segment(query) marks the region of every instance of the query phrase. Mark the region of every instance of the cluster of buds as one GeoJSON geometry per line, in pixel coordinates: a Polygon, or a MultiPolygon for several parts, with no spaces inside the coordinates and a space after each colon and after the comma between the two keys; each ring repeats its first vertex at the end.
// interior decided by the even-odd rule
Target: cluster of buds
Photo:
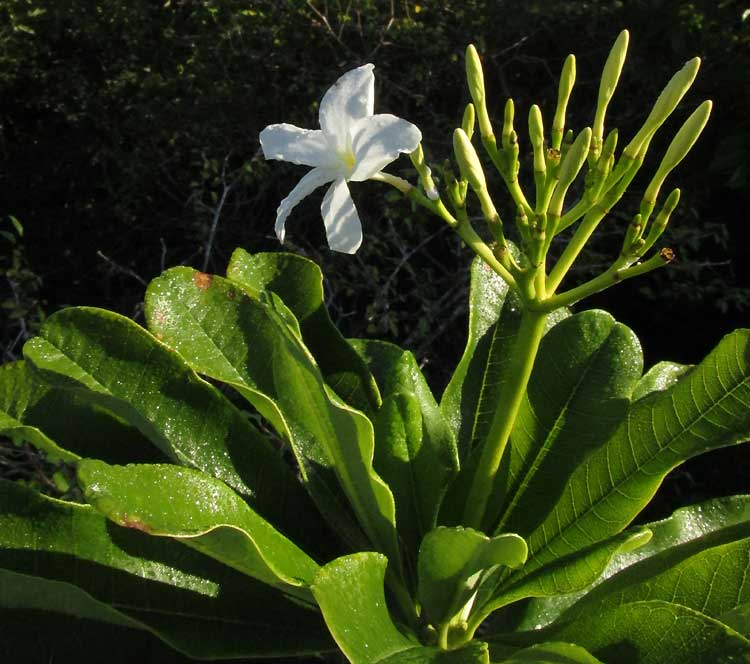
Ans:
{"type": "Polygon", "coordinates": [[[621,252],[605,272],[578,287],[558,293],[559,286],[598,225],[617,204],[643,164],[650,142],[692,85],[700,64],[699,57],[691,60],[668,82],[641,128],[617,158],[618,132],[616,128],[605,134],[605,115],[623,69],[629,38],[625,30],[616,39],[604,67],[592,126],[576,134],[566,127],[566,112],[576,79],[576,60],[572,54],[566,58],[561,73],[556,107],[548,139],[541,109],[535,104],[529,111],[528,132],[533,159],[534,204],[525,195],[519,179],[519,137],[514,127],[515,109],[512,99],[506,101],[499,146],[489,116],[482,65],[473,45],[466,50],[466,74],[472,102],[467,105],[460,128],[454,130],[453,145],[458,177],[447,164],[442,170],[444,204],[421,147],[410,155],[426,197],[416,189],[410,195],[453,225],[469,246],[518,291],[527,306],[543,312],[568,305],[624,279],[644,273],[670,262],[675,254],[667,248],[645,257],[665,230],[681,194],[677,188],[667,195],[655,217],[660,191],[668,175],[682,161],[699,136],[711,114],[711,101],[702,102],[677,132],[644,193],[638,212],[626,230],[621,252]],[[515,222],[521,253],[510,251],[503,224],[489,190],[483,167],[473,143],[475,125],[487,156],[502,178],[516,209],[515,222]],[[473,191],[494,242],[489,247],[473,229],[467,209],[467,191],[473,191]],[[554,237],[575,224],[576,228],[558,259],[547,274],[547,256],[554,237]],[[569,189],[585,169],[582,192],[574,204],[565,205],[569,189]]]}

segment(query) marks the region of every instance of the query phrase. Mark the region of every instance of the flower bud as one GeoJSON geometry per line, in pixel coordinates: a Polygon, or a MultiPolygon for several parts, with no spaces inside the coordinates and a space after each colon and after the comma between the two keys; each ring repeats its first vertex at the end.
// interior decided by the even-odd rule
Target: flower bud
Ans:
{"type": "Polygon", "coordinates": [[[453,143],[454,151],[462,178],[468,181],[474,191],[482,191],[486,189],[486,182],[482,167],[475,149],[465,132],[460,127],[454,130],[453,139],[453,143]]]}
{"type": "Polygon", "coordinates": [[[700,58],[696,57],[686,63],[672,78],[657,99],[649,115],[641,128],[623,152],[633,159],[641,150],[642,144],[647,140],[649,136],[656,132],[674,110],[682,98],[690,88],[696,76],[701,63],[700,58]]]}
{"type": "Polygon", "coordinates": [[[513,100],[509,98],[506,102],[504,109],[504,119],[502,133],[502,145],[503,149],[508,150],[511,148],[512,141],[511,136],[514,132],[513,126],[514,120],[514,104],[513,100]]]}
{"type": "Polygon", "coordinates": [[[680,196],[680,189],[676,188],[669,195],[662,206],[653,223],[645,240],[639,250],[641,255],[653,246],[666,229],[671,216],[679,202],[680,196]]]}
{"type": "Polygon", "coordinates": [[[487,111],[483,71],[480,59],[474,45],[468,45],[466,52],[466,71],[468,88],[475,105],[480,132],[483,137],[490,137],[493,133],[492,128],[487,111]]]}
{"type": "Polygon", "coordinates": [[[556,150],[559,150],[561,145],[563,136],[567,106],[575,82],[576,74],[576,60],[574,55],[570,54],[566,59],[561,74],[559,83],[557,104],[551,131],[551,147],[556,150]]]}
{"type": "Polygon", "coordinates": [[[466,107],[463,116],[461,126],[470,141],[473,136],[475,121],[475,108],[473,104],[469,103],[466,107]]]}
{"type": "Polygon", "coordinates": [[[604,67],[600,84],[596,112],[592,130],[595,145],[599,147],[604,131],[604,119],[607,107],[613,95],[621,74],[627,51],[629,39],[629,34],[627,30],[623,30],[616,40],[610,52],[604,67]]]}
{"type": "Polygon", "coordinates": [[[534,169],[535,173],[542,173],[546,172],[546,163],[544,153],[544,132],[542,115],[539,106],[533,105],[530,110],[528,119],[530,140],[533,146],[534,164],[534,169]]]}
{"type": "Polygon", "coordinates": [[[585,128],[579,135],[563,156],[558,172],[558,181],[551,199],[549,207],[550,216],[557,217],[561,214],[565,195],[586,161],[591,141],[592,133],[591,128],[585,128]]]}
{"type": "Polygon", "coordinates": [[[678,131],[668,148],[655,174],[644,195],[644,200],[654,203],[658,194],[659,190],[665,178],[684,158],[697,140],[706,124],[712,109],[712,104],[711,100],[706,100],[695,110],[678,131]]]}
{"type": "Polygon", "coordinates": [[[430,167],[426,164],[423,150],[421,142],[414,151],[409,156],[418,174],[423,187],[427,196],[430,200],[435,201],[439,199],[439,194],[435,185],[430,167]]]}

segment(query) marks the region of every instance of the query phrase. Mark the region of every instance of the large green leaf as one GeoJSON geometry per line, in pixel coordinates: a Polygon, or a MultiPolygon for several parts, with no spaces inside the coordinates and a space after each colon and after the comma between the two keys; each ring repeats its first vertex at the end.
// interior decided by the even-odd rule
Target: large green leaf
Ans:
{"type": "Polygon", "coordinates": [[[626,417],[609,440],[585,459],[571,475],[557,505],[528,539],[531,555],[524,568],[510,577],[506,586],[563,556],[586,547],[618,532],[628,524],[649,501],[668,472],[686,459],[706,451],[742,441],[750,434],[750,351],[748,331],[738,331],[727,336],[705,360],[669,389],[654,392],[633,404],[626,417]]]}
{"type": "Polygon", "coordinates": [[[474,643],[465,648],[447,652],[435,647],[421,646],[414,637],[405,635],[394,623],[389,613],[384,591],[384,581],[388,562],[384,556],[374,553],[359,553],[339,558],[327,564],[319,570],[312,589],[330,631],[342,651],[352,664],[489,664],[486,644],[474,643]]]}
{"type": "Polygon", "coordinates": [[[182,652],[198,658],[220,658],[254,656],[283,656],[327,650],[332,646],[318,614],[285,599],[281,593],[168,538],[154,538],[136,529],[116,527],[91,506],[69,503],[45,497],[9,481],[0,482],[0,609],[61,612],[67,615],[136,626],[149,631],[182,652]]]}
{"type": "Polygon", "coordinates": [[[72,462],[78,459],[78,455],[65,450],[38,428],[24,423],[23,418],[26,403],[31,396],[31,379],[24,362],[20,361],[3,365],[0,369],[0,434],[8,437],[17,442],[27,442],[45,452],[47,459],[51,462],[72,462]]]}
{"type": "MultiPolygon", "coordinates": [[[[621,553],[638,549],[651,539],[651,532],[647,529],[638,529],[616,535],[581,550],[560,558],[529,575],[521,577],[517,583],[502,584],[502,578],[495,573],[493,578],[485,580],[478,593],[474,605],[478,620],[482,619],[494,611],[513,602],[526,598],[557,597],[589,588],[604,572],[614,557],[621,553]],[[502,592],[497,591],[498,585],[502,585],[502,592]]],[[[538,623],[532,626],[538,627],[538,623]]]]}
{"type": "Polygon", "coordinates": [[[353,340],[352,344],[364,359],[376,378],[383,398],[383,404],[373,418],[375,433],[374,467],[394,493],[399,532],[410,550],[416,553],[423,536],[434,528],[440,503],[450,479],[458,468],[458,456],[454,437],[441,412],[413,355],[393,344],[379,341],[353,340]]]}
{"type": "Polygon", "coordinates": [[[196,370],[233,385],[270,420],[290,442],[314,497],[324,512],[338,527],[342,518],[331,512],[341,502],[331,504],[337,487],[330,485],[337,479],[368,537],[396,565],[400,560],[395,526],[395,504],[389,489],[372,468],[374,434],[371,422],[360,412],[342,402],[328,389],[315,362],[301,342],[269,304],[250,298],[225,279],[203,275],[188,268],[173,268],[151,283],[147,297],[147,314],[152,331],[186,358],[196,370]]]}
{"type": "MultiPolygon", "coordinates": [[[[671,517],[625,532],[621,537],[631,533],[637,533],[643,527],[653,534],[649,542],[642,546],[618,552],[602,573],[597,583],[601,583],[616,574],[643,560],[650,558],[668,549],[682,545],[710,535],[719,530],[750,522],[750,496],[732,496],[715,499],[701,504],[678,509],[671,517]]],[[[532,601],[526,608],[523,619],[519,625],[519,629],[532,629],[545,626],[557,619],[562,613],[596,587],[595,585],[577,593],[562,594],[532,601]]]]}
{"type": "Polygon", "coordinates": [[[640,562],[630,566],[599,585],[557,619],[562,622],[579,619],[581,615],[601,613],[619,605],[638,601],[657,600],[669,601],[698,610],[711,617],[718,619],[724,614],[735,609],[741,604],[750,602],[750,521],[716,531],[681,545],[668,548],[640,562]]]}
{"type": "Polygon", "coordinates": [[[326,381],[343,400],[366,412],[379,407],[380,397],[377,384],[363,362],[349,345],[331,320],[324,305],[323,276],[318,265],[308,259],[290,253],[260,253],[252,255],[242,249],[236,249],[232,255],[227,271],[227,277],[250,291],[271,291],[279,295],[298,320],[303,340],[315,358],[326,381]]]}
{"type": "Polygon", "coordinates": [[[246,497],[254,508],[285,530],[306,542],[314,542],[317,513],[284,460],[247,418],[212,386],[199,378],[180,356],[129,319],[111,312],[90,308],[70,308],[56,313],[45,322],[38,337],[27,342],[23,352],[45,378],[93,400],[97,400],[135,426],[173,460],[199,469],[224,481],[246,497]]]}
{"type": "Polygon", "coordinates": [[[255,512],[235,493],[223,483],[199,471],[162,464],[147,465],[111,466],[98,460],[84,460],[78,464],[78,478],[87,501],[111,520],[121,526],[141,530],[151,535],[172,537],[235,569],[297,597],[311,599],[308,588],[318,568],[317,564],[255,512]]]}
{"type": "Polygon", "coordinates": [[[645,601],[626,604],[601,614],[586,616],[555,629],[536,631],[537,639],[568,641],[580,645],[607,664],[707,664],[725,664],[750,661],[750,641],[724,624],[698,611],[673,603],[662,601],[645,601]]]}
{"type": "Polygon", "coordinates": [[[499,566],[514,568],[524,564],[527,554],[527,545],[521,537],[509,533],[490,538],[474,529],[440,527],[427,534],[423,539],[418,558],[419,598],[428,620],[435,626],[442,625],[460,611],[475,592],[483,573],[499,566]]]}
{"type": "MultiPolygon", "coordinates": [[[[306,425],[290,419],[278,397],[279,392],[273,368],[273,358],[276,346],[284,339],[288,345],[299,346],[298,340],[272,310],[276,302],[263,303],[248,296],[232,282],[179,266],[167,271],[149,285],[146,297],[146,318],[153,333],[180,354],[198,372],[232,386],[258,410],[290,444],[299,466],[302,481],[322,514],[336,533],[355,548],[367,548],[367,543],[336,477],[332,457],[318,438],[312,438],[306,425]]],[[[340,551],[331,546],[329,555],[337,555],[340,551]]],[[[306,357],[305,361],[309,366],[312,362],[306,357]]],[[[324,539],[334,540],[332,535],[324,539]]]]}
{"type": "Polygon", "coordinates": [[[573,644],[557,642],[550,642],[537,645],[517,651],[507,659],[496,660],[496,664],[603,664],[581,647],[573,644]]]}
{"type": "Polygon", "coordinates": [[[17,436],[41,449],[47,450],[47,460],[64,459],[71,460],[80,456],[96,456],[111,462],[146,461],[164,460],[164,455],[136,429],[100,405],[92,403],[74,392],[49,386],[42,382],[30,365],[22,360],[0,366],[0,419],[10,417],[25,428],[14,433],[6,428],[6,435],[17,436]],[[61,453],[59,447],[67,451],[61,453]]]}
{"type": "Polygon", "coordinates": [[[542,339],[536,363],[512,433],[509,449],[501,474],[507,480],[497,486],[504,494],[502,517],[495,532],[515,531],[526,538],[546,518],[558,501],[573,471],[589,453],[609,438],[627,411],[630,396],[642,373],[642,355],[639,341],[630,329],[615,321],[607,312],[592,310],[577,314],[559,323],[542,339]]]}

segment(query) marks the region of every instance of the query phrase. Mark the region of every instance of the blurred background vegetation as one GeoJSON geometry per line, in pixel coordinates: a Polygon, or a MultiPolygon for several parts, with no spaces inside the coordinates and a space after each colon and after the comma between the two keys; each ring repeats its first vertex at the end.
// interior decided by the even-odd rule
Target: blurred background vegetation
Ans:
{"type": "MultiPolygon", "coordinates": [[[[715,111],[704,136],[669,182],[684,192],[666,239],[679,256],[670,268],[622,285],[585,303],[606,308],[632,327],[642,340],[648,365],[662,358],[688,363],[699,361],[727,331],[747,323],[750,304],[749,193],[750,2],[727,0],[582,0],[574,3],[549,0],[339,0],[0,0],[0,255],[2,320],[0,343],[5,361],[20,357],[23,342],[50,313],[65,305],[100,305],[140,319],[144,286],[165,268],[182,263],[220,273],[236,245],[253,252],[280,249],[272,230],[276,206],[298,180],[302,168],[262,159],[257,136],[266,124],[281,122],[317,128],[317,103],[339,74],[366,62],[376,63],[376,110],[405,117],[422,128],[427,156],[439,165],[449,155],[451,134],[468,99],[462,68],[465,45],[475,42],[484,60],[489,96],[498,119],[507,96],[514,97],[519,120],[538,102],[549,120],[553,112],[559,71],[568,52],[578,57],[578,80],[569,111],[569,125],[577,131],[591,123],[600,70],[615,36],[624,27],[631,31],[630,55],[607,124],[632,136],[670,75],[696,53],[705,60],[696,84],[652,151],[643,178],[653,172],[665,143],[694,106],[707,97],[715,100],[715,111]]],[[[394,340],[414,352],[439,394],[464,345],[469,254],[440,222],[412,208],[382,184],[351,185],[365,228],[365,244],[354,258],[327,251],[319,209],[322,193],[303,202],[289,219],[287,249],[309,256],[324,267],[331,313],[346,335],[394,340]]],[[[666,485],[670,504],[749,489],[750,466],[739,448],[690,464],[666,485]]],[[[592,270],[602,270],[618,249],[623,228],[637,208],[636,193],[615,211],[587,255],[592,270]]],[[[391,169],[413,179],[406,158],[391,169]]]]}

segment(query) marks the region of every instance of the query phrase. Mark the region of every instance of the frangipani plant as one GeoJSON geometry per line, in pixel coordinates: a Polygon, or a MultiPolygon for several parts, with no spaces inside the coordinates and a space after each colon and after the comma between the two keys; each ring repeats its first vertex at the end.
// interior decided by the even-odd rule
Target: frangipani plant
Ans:
{"type": "Polygon", "coordinates": [[[280,207],[275,225],[280,236],[292,206],[315,187],[333,181],[322,210],[331,248],[352,253],[359,246],[361,226],[345,182],[373,179],[390,184],[452,226],[473,252],[468,339],[463,355],[439,404],[410,353],[385,342],[343,339],[325,312],[321,273],[314,263],[292,254],[234,252],[225,278],[177,266],[154,280],[146,292],[147,329],[109,311],[80,307],[54,314],[24,349],[24,361],[5,365],[0,376],[0,421],[4,434],[42,449],[49,462],[72,467],[85,504],[47,497],[8,481],[0,482],[0,600],[12,636],[31,617],[44,629],[70,625],[69,619],[101,622],[94,634],[116,632],[141,645],[152,636],[186,656],[202,659],[318,656],[352,663],[747,662],[750,651],[750,497],[736,496],[681,510],[662,522],[629,528],[671,469],[698,453],[743,441],[750,435],[750,341],[747,330],[730,334],[695,368],[661,362],[644,373],[640,345],[633,332],[603,311],[570,312],[567,308],[587,295],[669,263],[673,250],[654,248],[678,202],[679,190],[660,196],[665,180],[696,141],[710,114],[710,101],[699,105],[675,136],[653,176],[612,266],[587,283],[563,289],[564,279],[584,246],[643,165],[650,142],[691,86],[700,61],[692,60],[670,81],[641,128],[617,157],[617,130],[605,134],[606,111],[622,69],[629,36],[623,32],[606,62],[593,124],[576,135],[566,128],[566,109],[575,78],[575,58],[566,59],[549,136],[537,106],[528,114],[534,197],[526,197],[519,177],[521,157],[512,101],[507,102],[499,142],[490,121],[480,61],[472,46],[466,58],[471,103],[454,135],[455,164],[433,178],[414,126],[393,116],[374,115],[372,66],[346,73],[323,99],[319,133],[274,124],[260,135],[265,155],[314,166],[280,207]],[[494,202],[474,142],[480,142],[515,204],[517,243],[512,245],[494,202]],[[407,150],[420,180],[413,184],[382,169],[407,150]],[[473,227],[475,202],[492,240],[487,243],[473,227]],[[566,249],[552,262],[552,240],[568,230],[566,249]]]}

